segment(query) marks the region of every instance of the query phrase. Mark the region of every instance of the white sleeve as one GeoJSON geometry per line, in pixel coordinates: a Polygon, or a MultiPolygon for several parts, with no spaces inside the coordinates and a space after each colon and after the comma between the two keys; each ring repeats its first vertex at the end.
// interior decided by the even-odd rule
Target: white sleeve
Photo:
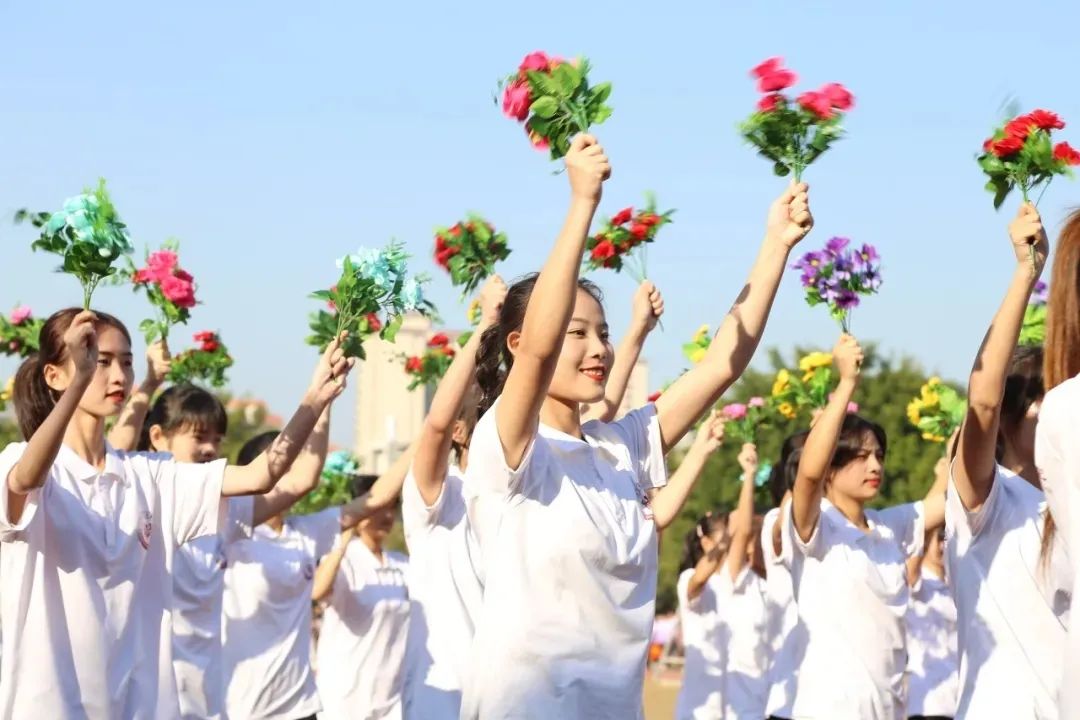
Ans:
{"type": "Polygon", "coordinates": [[[221,534],[223,541],[226,545],[231,543],[250,538],[253,531],[254,509],[254,495],[235,496],[226,498],[227,508],[227,514],[221,534]]]}
{"type": "Polygon", "coordinates": [[[690,599],[688,596],[688,587],[690,579],[695,572],[692,567],[683,571],[680,575],[677,581],[677,597],[679,606],[693,612],[699,612],[701,608],[702,600],[708,590],[707,586],[696,598],[690,599]]]}
{"type": "Polygon", "coordinates": [[[158,467],[157,480],[161,489],[167,488],[172,500],[172,513],[174,540],[179,546],[199,537],[216,534],[220,531],[227,512],[226,506],[227,500],[221,493],[226,460],[222,459],[209,463],[182,463],[171,460],[161,461],[158,467]]]}
{"type": "Polygon", "coordinates": [[[1048,508],[1064,540],[1069,537],[1070,517],[1069,499],[1080,484],[1080,448],[1077,443],[1080,438],[1080,418],[1070,417],[1074,414],[1068,403],[1068,387],[1058,387],[1047,393],[1040,408],[1035,443],[1035,460],[1048,508]]]}
{"type": "Polygon", "coordinates": [[[289,520],[292,527],[311,541],[314,551],[314,559],[317,561],[331,550],[341,532],[341,506],[333,506],[312,514],[290,516],[289,520]]]}
{"type": "Polygon", "coordinates": [[[27,494],[19,521],[15,523],[10,522],[9,503],[8,477],[21,458],[27,446],[26,442],[10,443],[0,454],[0,476],[3,480],[3,487],[0,491],[0,541],[11,541],[17,539],[19,533],[27,529],[37,514],[37,510],[42,498],[42,494],[50,484],[51,474],[51,469],[43,487],[33,490],[27,494]]]}
{"type": "Polygon", "coordinates": [[[976,512],[968,511],[958,494],[951,469],[946,495],[946,537],[954,537],[964,540],[965,544],[974,539],[988,527],[993,525],[995,519],[999,513],[999,507],[1002,503],[1004,479],[999,466],[995,468],[995,474],[989,494],[980,508],[976,512]]]}
{"type": "Polygon", "coordinates": [[[511,469],[507,464],[496,422],[496,410],[497,402],[481,417],[474,430],[470,444],[466,474],[466,485],[471,495],[495,493],[507,496],[521,493],[534,462],[539,439],[538,435],[534,435],[517,469],[511,469]]]}
{"type": "MultiPolygon", "coordinates": [[[[784,563],[783,553],[777,554],[774,547],[773,540],[773,530],[776,523],[782,521],[780,515],[782,509],[778,507],[768,511],[763,518],[760,541],[766,566],[778,565],[784,563]]],[[[782,539],[783,533],[780,534],[782,539]]]]}
{"type": "Polygon", "coordinates": [[[408,533],[415,529],[434,526],[437,522],[441,511],[445,503],[447,483],[445,478],[438,497],[432,505],[426,505],[421,495],[411,468],[404,481],[401,496],[401,508],[404,530],[408,533]]]}
{"type": "Polygon", "coordinates": [[[819,557],[824,553],[825,543],[822,538],[823,532],[823,526],[826,522],[825,512],[820,512],[812,534],[809,540],[804,542],[796,529],[793,514],[793,502],[789,502],[787,507],[782,516],[783,527],[781,532],[784,558],[789,562],[794,559],[796,555],[802,555],[810,557],[819,557]]]}
{"type": "Polygon", "coordinates": [[[632,411],[613,423],[609,423],[608,427],[618,433],[628,448],[638,476],[639,486],[644,490],[664,487],[667,482],[667,477],[661,432],[656,408],[654,404],[650,403],[645,406],[632,411]]]}
{"type": "Polygon", "coordinates": [[[922,555],[925,536],[924,501],[913,502],[894,506],[878,511],[876,515],[876,520],[890,529],[894,537],[900,545],[907,557],[922,555]]]}

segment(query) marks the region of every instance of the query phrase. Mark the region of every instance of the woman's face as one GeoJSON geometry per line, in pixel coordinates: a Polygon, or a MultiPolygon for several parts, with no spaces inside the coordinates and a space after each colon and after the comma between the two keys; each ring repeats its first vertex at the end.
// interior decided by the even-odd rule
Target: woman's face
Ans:
{"type": "MultiPolygon", "coordinates": [[[[132,351],[129,342],[121,330],[102,324],[97,327],[98,361],[92,378],[79,403],[79,409],[95,417],[106,418],[119,414],[131,391],[134,376],[132,351]]],[[[62,393],[75,378],[75,363],[69,358],[62,366],[46,366],[45,378],[50,387],[62,393]]]]}
{"type": "Polygon", "coordinates": [[[859,453],[845,465],[833,470],[830,480],[830,491],[863,502],[869,501],[876,497],[883,481],[883,469],[884,452],[874,433],[867,431],[862,435],[859,453]]]}
{"type": "Polygon", "coordinates": [[[604,311],[600,303],[587,292],[578,288],[571,321],[568,326],[556,368],[549,389],[549,394],[561,400],[573,403],[587,403],[596,402],[603,399],[605,386],[614,360],[614,355],[604,311]]]}
{"type": "Polygon", "coordinates": [[[363,520],[357,525],[358,532],[372,539],[378,547],[382,547],[383,543],[394,527],[396,512],[395,508],[389,507],[374,513],[363,520]]]}

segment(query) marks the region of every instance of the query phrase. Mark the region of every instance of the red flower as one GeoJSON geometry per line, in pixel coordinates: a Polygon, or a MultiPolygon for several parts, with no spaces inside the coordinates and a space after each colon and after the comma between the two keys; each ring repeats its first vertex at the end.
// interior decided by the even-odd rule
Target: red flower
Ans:
{"type": "Polygon", "coordinates": [[[762,96],[757,104],[757,110],[760,112],[766,113],[774,111],[780,103],[783,97],[780,93],[774,93],[762,96]]]}
{"type": "Polygon", "coordinates": [[[760,79],[766,76],[780,71],[784,71],[783,64],[783,59],[780,57],[772,57],[755,66],[751,71],[751,76],[760,79]]]}
{"type": "Polygon", "coordinates": [[[831,103],[825,95],[816,91],[809,91],[800,95],[797,99],[799,105],[819,118],[825,120],[831,119],[834,115],[831,103]]]}
{"type": "Polygon", "coordinates": [[[407,373],[420,373],[423,369],[423,360],[418,356],[411,356],[406,360],[405,369],[407,373]]]}
{"type": "Polygon", "coordinates": [[[455,353],[454,347],[449,346],[441,347],[440,351],[445,355],[449,357],[454,357],[455,353]]]}
{"type": "Polygon", "coordinates": [[[530,142],[534,148],[534,149],[542,151],[549,149],[549,142],[546,137],[531,129],[526,126],[526,130],[530,142]]]}
{"type": "Polygon", "coordinates": [[[653,403],[662,395],[662,391],[658,391],[649,395],[647,399],[648,402],[653,403]]]}
{"type": "Polygon", "coordinates": [[[615,247],[610,240],[604,239],[595,245],[591,252],[591,259],[596,262],[605,261],[614,257],[617,253],[615,247]]]}
{"type": "Polygon", "coordinates": [[[461,252],[461,248],[456,246],[448,246],[443,250],[436,254],[436,262],[445,269],[449,270],[449,263],[450,259],[461,252]]]}
{"type": "Polygon", "coordinates": [[[1064,121],[1056,113],[1042,109],[1037,109],[1029,113],[1027,117],[1034,125],[1040,129],[1048,131],[1058,129],[1063,129],[1065,125],[1064,121]]]}
{"type": "Polygon", "coordinates": [[[212,341],[202,343],[201,351],[209,353],[216,351],[219,348],[219,343],[212,341]]]}
{"type": "Polygon", "coordinates": [[[466,231],[470,233],[474,232],[475,228],[475,227],[474,223],[470,221],[466,223],[465,227],[466,231]]]}
{"type": "Polygon", "coordinates": [[[216,333],[209,331],[203,331],[195,334],[193,339],[197,342],[204,343],[210,341],[216,340],[216,333]]]}
{"type": "Polygon", "coordinates": [[[438,333],[430,338],[427,344],[428,347],[435,348],[441,348],[447,346],[449,343],[449,337],[444,333],[438,333]]]}
{"type": "Polygon", "coordinates": [[[452,227],[450,228],[449,233],[451,236],[456,238],[460,236],[462,232],[462,228],[461,223],[457,223],[452,227]]]}
{"type": "Polygon", "coordinates": [[[620,226],[630,221],[633,214],[633,207],[627,207],[620,211],[610,219],[613,226],[620,226]]]}
{"type": "Polygon", "coordinates": [[[989,138],[984,141],[983,145],[983,149],[984,153],[988,153],[992,152],[992,147],[994,142],[993,138],[989,138]]]}
{"type": "Polygon", "coordinates": [[[657,225],[661,222],[661,217],[653,213],[643,213],[638,218],[637,222],[648,227],[653,227],[657,225]]]}
{"type": "Polygon", "coordinates": [[[763,93],[773,93],[788,88],[795,84],[797,77],[794,72],[787,70],[779,70],[777,71],[760,77],[758,83],[758,90],[763,93]]]}
{"type": "Polygon", "coordinates": [[[530,88],[526,80],[518,80],[505,86],[502,104],[504,115],[520,122],[525,121],[528,116],[530,106],[532,102],[530,88]]]}
{"type": "Polygon", "coordinates": [[[436,235],[435,240],[435,248],[437,254],[447,249],[448,245],[442,235],[436,235]]]}
{"type": "Polygon", "coordinates": [[[1027,139],[1034,124],[1030,117],[1026,115],[1021,115],[1008,122],[1004,127],[1003,131],[1006,137],[1018,139],[1022,142],[1027,139]]]}
{"type": "Polygon", "coordinates": [[[635,222],[630,229],[631,236],[640,242],[646,239],[649,233],[650,226],[640,222],[635,222]]]}
{"type": "Polygon", "coordinates": [[[546,53],[538,50],[526,55],[519,66],[519,71],[523,73],[528,71],[547,72],[550,65],[550,60],[546,53]]]}
{"type": "Polygon", "coordinates": [[[1062,161],[1068,165],[1073,166],[1080,165],[1080,152],[1073,148],[1066,142],[1061,142],[1054,146],[1053,153],[1053,158],[1058,161],[1062,161]]]}
{"type": "Polygon", "coordinates": [[[829,100],[831,107],[842,111],[846,111],[852,108],[854,103],[854,98],[851,92],[847,90],[844,86],[838,83],[828,83],[821,88],[820,92],[829,100]]]}
{"type": "Polygon", "coordinates": [[[1018,152],[1024,147],[1024,139],[1013,136],[1007,136],[994,142],[991,147],[992,152],[997,156],[1002,158],[1018,152]]]}
{"type": "Polygon", "coordinates": [[[366,315],[366,319],[369,331],[373,333],[379,332],[382,328],[382,324],[376,313],[370,313],[366,315]]]}

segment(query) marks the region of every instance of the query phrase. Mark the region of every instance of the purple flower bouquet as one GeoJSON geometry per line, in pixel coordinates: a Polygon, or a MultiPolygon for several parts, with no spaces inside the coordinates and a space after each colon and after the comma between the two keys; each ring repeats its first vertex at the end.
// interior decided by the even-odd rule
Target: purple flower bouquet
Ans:
{"type": "Polygon", "coordinates": [[[848,249],[849,238],[832,237],[822,250],[806,254],[791,267],[802,272],[801,281],[806,293],[807,303],[811,306],[822,304],[827,305],[833,318],[839,321],[843,332],[850,333],[850,311],[860,303],[860,296],[876,294],[882,282],[878,253],[872,245],[864,244],[858,249],[848,249]]]}

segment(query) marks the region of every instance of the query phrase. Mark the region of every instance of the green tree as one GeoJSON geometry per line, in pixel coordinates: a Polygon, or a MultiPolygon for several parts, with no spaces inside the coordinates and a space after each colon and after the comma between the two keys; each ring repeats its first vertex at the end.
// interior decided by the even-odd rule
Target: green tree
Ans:
{"type": "MultiPolygon", "coordinates": [[[[873,345],[868,345],[856,399],[860,415],[880,424],[886,431],[888,445],[885,466],[885,481],[873,506],[880,507],[921,499],[932,483],[934,466],[944,450],[943,446],[922,440],[919,431],[906,419],[906,405],[916,395],[927,376],[917,361],[907,355],[897,359],[882,356],[873,345]]],[[[677,604],[675,586],[687,534],[707,511],[732,510],[739,492],[740,472],[736,457],[740,449],[733,441],[719,449],[710,460],[680,515],[661,535],[657,611],[673,610],[677,604]]],[[[795,370],[799,358],[816,348],[797,347],[787,357],[777,349],[770,349],[767,354],[771,371],[748,369],[721,402],[744,402],[752,396],[768,397],[777,370],[784,367],[795,370]]],[[[801,416],[794,420],[777,422],[764,428],[759,435],[757,444],[761,463],[775,463],[785,437],[808,427],[808,417],[801,416]]],[[[758,513],[763,513],[774,505],[767,487],[760,487],[755,498],[758,513]]],[[[682,458],[678,455],[671,464],[672,472],[682,458]]]]}

